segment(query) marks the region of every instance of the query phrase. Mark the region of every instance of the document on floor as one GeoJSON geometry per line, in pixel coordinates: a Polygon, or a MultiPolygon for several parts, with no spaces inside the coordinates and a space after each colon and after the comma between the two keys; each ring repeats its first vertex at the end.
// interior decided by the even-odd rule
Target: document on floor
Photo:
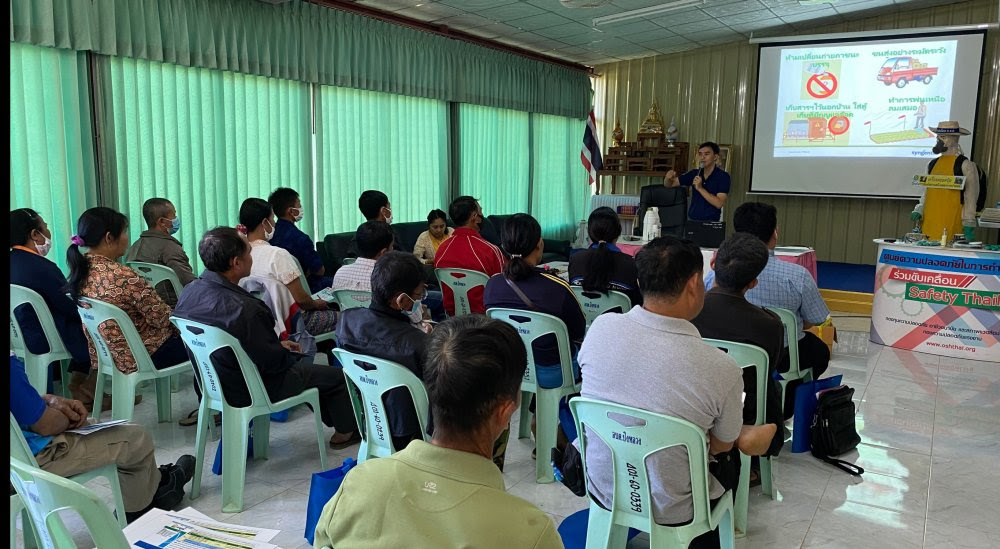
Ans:
{"type": "Polygon", "coordinates": [[[64,431],[67,433],[71,433],[81,435],[88,435],[107,428],[128,423],[128,420],[121,419],[123,420],[112,420],[104,422],[85,425],[75,429],[64,431]]]}
{"type": "Polygon", "coordinates": [[[126,527],[123,532],[131,545],[143,549],[275,549],[278,547],[269,543],[280,531],[218,522],[190,507],[181,511],[175,512],[152,509],[140,518],[126,527]]]}

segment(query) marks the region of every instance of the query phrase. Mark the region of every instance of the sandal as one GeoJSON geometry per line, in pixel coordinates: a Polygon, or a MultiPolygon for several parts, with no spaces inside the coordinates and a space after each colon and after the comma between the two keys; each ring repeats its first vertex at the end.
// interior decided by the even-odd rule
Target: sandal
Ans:
{"type": "Polygon", "coordinates": [[[329,443],[330,448],[336,450],[345,449],[363,440],[359,431],[354,431],[349,438],[335,443],[335,439],[339,433],[333,435],[330,440],[329,443]]]}
{"type": "MultiPolygon", "coordinates": [[[[193,426],[197,424],[199,410],[195,409],[184,418],[177,423],[181,426],[193,426]]],[[[215,413],[214,416],[215,425],[220,426],[222,421],[221,414],[215,413]]]]}

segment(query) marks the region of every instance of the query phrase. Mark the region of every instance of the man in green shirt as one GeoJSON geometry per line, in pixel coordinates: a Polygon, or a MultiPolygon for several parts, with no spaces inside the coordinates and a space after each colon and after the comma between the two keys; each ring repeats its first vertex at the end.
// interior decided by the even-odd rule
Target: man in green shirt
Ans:
{"type": "Polygon", "coordinates": [[[550,517],[528,502],[505,492],[502,474],[492,462],[494,440],[507,428],[511,415],[517,410],[526,351],[513,327],[481,315],[468,315],[448,320],[435,328],[428,344],[424,376],[434,420],[434,434],[430,443],[415,439],[406,448],[389,457],[368,460],[349,473],[337,494],[326,504],[315,531],[315,546],[341,549],[383,547],[418,547],[435,548],[469,546],[503,549],[518,548],[556,549],[564,547],[550,517]]]}

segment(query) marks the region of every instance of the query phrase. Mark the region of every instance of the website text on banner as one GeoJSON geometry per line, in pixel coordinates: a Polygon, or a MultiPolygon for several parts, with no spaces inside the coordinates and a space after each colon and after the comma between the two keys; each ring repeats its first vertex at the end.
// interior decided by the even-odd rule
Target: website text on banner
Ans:
{"type": "Polygon", "coordinates": [[[873,342],[897,348],[938,355],[1000,363],[1000,253],[975,250],[925,248],[881,243],[879,247],[874,294],[870,337],[873,342]]]}

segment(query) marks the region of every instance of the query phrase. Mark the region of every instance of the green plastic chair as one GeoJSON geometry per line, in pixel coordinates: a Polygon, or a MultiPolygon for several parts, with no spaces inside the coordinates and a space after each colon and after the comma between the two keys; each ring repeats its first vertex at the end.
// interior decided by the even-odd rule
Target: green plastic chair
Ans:
{"type": "MultiPolygon", "coordinates": [[[[96,546],[102,549],[128,549],[130,545],[123,534],[124,525],[117,522],[100,499],[90,490],[73,481],[58,476],[11,456],[10,461],[10,479],[31,517],[31,522],[41,546],[46,549],[76,548],[73,536],[58,514],[65,510],[72,510],[82,518],[96,546]]],[[[123,512],[119,511],[119,517],[123,516],[123,512]]]]}
{"type": "MultiPolygon", "coordinates": [[[[798,338],[798,326],[796,314],[787,309],[772,307],[765,308],[778,315],[785,329],[785,338],[788,343],[787,350],[789,358],[789,371],[780,374],[781,400],[782,406],[784,406],[788,383],[795,380],[813,381],[812,368],[801,369],[797,344],[798,338]]],[[[794,431],[791,436],[794,438],[794,431]]]]}
{"type": "Polygon", "coordinates": [[[429,403],[426,389],[422,381],[408,369],[394,362],[365,355],[350,352],[343,349],[333,349],[333,353],[342,366],[349,388],[353,410],[362,435],[362,439],[357,458],[358,463],[370,458],[387,457],[399,450],[393,447],[388,421],[388,414],[382,397],[392,389],[404,387],[409,391],[414,404],[420,430],[426,441],[430,438],[427,434],[429,403]]]}
{"type": "Polygon", "coordinates": [[[586,456],[591,437],[601,440],[611,449],[615,490],[612,496],[611,510],[607,510],[591,499],[586,544],[587,549],[625,549],[629,527],[649,533],[649,546],[654,549],[683,548],[695,537],[718,527],[721,548],[729,549],[734,547],[732,498],[728,490],[711,509],[708,476],[707,440],[704,431],[688,421],[617,404],[577,396],[568,403],[576,423],[588,494],[592,472],[588,470],[586,456]],[[693,512],[692,523],[673,527],[656,524],[651,512],[652,502],[649,472],[645,465],[647,456],[672,446],[684,446],[688,454],[693,512]],[[612,413],[619,418],[630,418],[636,425],[630,427],[611,417],[612,413]]]}
{"type": "Polygon", "coordinates": [[[435,273],[436,277],[440,284],[449,288],[453,292],[454,316],[460,316],[471,314],[472,310],[468,295],[469,291],[477,287],[485,287],[489,279],[485,273],[466,269],[436,268],[435,273]]]}
{"type": "Polygon", "coordinates": [[[353,308],[368,308],[371,302],[372,295],[371,291],[358,290],[338,289],[333,292],[341,311],[353,308]]]}
{"type": "MultiPolygon", "coordinates": [[[[118,517],[117,521],[122,528],[126,525],[123,499],[116,466],[112,463],[69,477],[68,480],[82,484],[101,476],[108,480],[114,499],[114,506],[118,517]]],[[[21,429],[11,412],[10,417],[10,457],[19,460],[32,467],[39,467],[22,433],[21,429]]],[[[15,507],[12,500],[11,515],[12,523],[11,536],[15,536],[14,522],[17,515],[15,507]]]]}
{"type": "Polygon", "coordinates": [[[137,384],[149,380],[154,381],[157,400],[158,422],[168,422],[172,420],[171,377],[191,370],[191,363],[187,361],[159,370],[154,367],[151,357],[129,316],[121,309],[111,304],[91,298],[80,297],[78,311],[95,348],[99,368],[92,417],[99,420],[102,412],[102,397],[106,378],[111,377],[112,405],[112,419],[132,420],[134,412],[134,401],[137,384]],[[129,374],[122,373],[115,365],[107,342],[98,327],[108,321],[114,321],[122,331],[129,349],[136,362],[137,370],[129,374]]]}
{"type": "Polygon", "coordinates": [[[564,322],[555,316],[537,312],[506,308],[492,308],[486,311],[489,317],[508,323],[516,329],[527,351],[527,363],[521,386],[522,396],[520,415],[519,438],[530,438],[531,415],[528,404],[532,393],[536,397],[536,483],[552,483],[554,478],[548,457],[556,446],[558,423],[558,403],[563,397],[580,393],[580,384],[575,381],[572,365],[571,349],[567,329],[564,322]],[[532,348],[532,341],[549,334],[555,334],[561,364],[562,386],[548,389],[537,386],[536,366],[532,348]]]}
{"type": "Polygon", "coordinates": [[[126,266],[132,268],[137,274],[148,282],[151,287],[156,288],[157,285],[165,281],[170,284],[175,296],[179,299],[183,288],[174,270],[164,265],[145,262],[133,261],[131,262],[126,262],[126,266]]]}
{"type": "MultiPolygon", "coordinates": [[[[171,268],[163,265],[145,262],[134,261],[130,262],[126,262],[126,266],[130,267],[152,287],[155,289],[159,284],[165,281],[170,284],[175,297],[179,300],[183,288],[175,271],[171,268]]],[[[176,376],[171,378],[171,392],[175,393],[179,391],[180,386],[179,381],[179,377],[176,376]]]]}
{"type": "Polygon", "coordinates": [[[10,348],[18,358],[23,361],[30,384],[41,394],[48,393],[49,367],[54,362],[60,362],[62,395],[69,398],[68,382],[69,376],[68,367],[72,354],[68,351],[57,330],[51,313],[42,296],[33,290],[22,286],[10,284],[10,348]],[[41,354],[34,354],[29,351],[22,335],[23,331],[15,315],[15,309],[25,304],[34,310],[48,345],[49,352],[41,354]]]}
{"type": "Polygon", "coordinates": [[[574,286],[570,287],[580,303],[586,319],[587,329],[598,316],[607,312],[625,313],[629,311],[632,306],[630,298],[625,294],[621,292],[612,290],[606,293],[594,291],[585,291],[582,286],[574,286]]]}
{"type": "Polygon", "coordinates": [[[326,452],[323,426],[320,414],[319,393],[316,388],[310,388],[297,395],[275,402],[270,399],[255,364],[247,355],[239,341],[222,329],[172,316],[171,321],[179,330],[184,344],[194,358],[202,379],[203,393],[199,408],[196,438],[196,463],[190,496],[192,500],[199,497],[209,424],[213,422],[213,411],[222,412],[223,477],[222,484],[222,513],[242,512],[247,450],[249,441],[248,429],[253,421],[254,459],[268,459],[270,415],[303,404],[309,404],[314,414],[321,470],[326,470],[326,452]],[[215,351],[230,348],[238,362],[251,398],[250,406],[237,408],[229,405],[224,396],[216,369],[210,358],[215,351]]]}
{"type": "MultiPolygon", "coordinates": [[[[769,358],[766,351],[757,346],[722,340],[703,338],[705,343],[725,351],[742,369],[753,368],[755,372],[756,384],[756,415],[754,425],[763,425],[766,421],[766,396],[769,358]]],[[[747,524],[751,457],[740,452],[741,468],[734,506],[737,537],[746,536],[747,524]]],[[[771,459],[766,456],[760,456],[760,464],[761,486],[763,493],[774,499],[775,495],[773,489],[771,459]]]]}

